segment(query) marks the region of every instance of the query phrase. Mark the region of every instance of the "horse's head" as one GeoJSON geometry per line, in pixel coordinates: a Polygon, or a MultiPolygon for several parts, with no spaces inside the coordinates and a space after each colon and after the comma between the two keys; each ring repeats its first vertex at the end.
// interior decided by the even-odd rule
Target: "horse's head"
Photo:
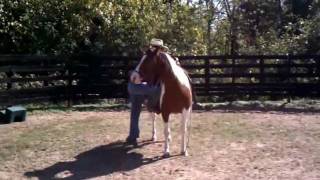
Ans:
{"type": "Polygon", "coordinates": [[[151,49],[151,48],[146,51],[139,64],[136,68],[136,71],[139,72],[139,73],[143,80],[150,84],[154,84],[158,82],[160,76],[163,71],[164,63],[161,59],[160,51],[158,48],[154,49],[151,49]]]}

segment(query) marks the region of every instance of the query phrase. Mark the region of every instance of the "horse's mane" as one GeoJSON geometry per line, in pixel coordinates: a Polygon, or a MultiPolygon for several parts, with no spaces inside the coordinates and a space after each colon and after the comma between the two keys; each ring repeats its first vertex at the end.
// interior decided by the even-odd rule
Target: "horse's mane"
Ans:
{"type": "MultiPolygon", "coordinates": [[[[171,76],[176,79],[183,84],[187,83],[183,76],[186,76],[189,83],[191,83],[191,80],[187,73],[185,69],[184,69],[179,65],[177,63],[175,59],[175,57],[170,54],[169,53],[160,51],[160,48],[155,48],[157,49],[153,50],[150,47],[145,53],[146,56],[159,56],[156,58],[159,58],[165,65],[165,67],[167,71],[170,75],[171,76]]],[[[161,77],[157,77],[154,79],[154,83],[156,83],[160,81],[159,78],[161,77]]]]}
{"type": "Polygon", "coordinates": [[[174,59],[174,57],[168,53],[164,52],[160,52],[159,55],[161,59],[162,57],[165,61],[165,64],[168,66],[169,72],[171,75],[181,83],[184,84],[188,82],[190,84],[191,84],[191,80],[187,73],[185,69],[184,69],[179,65],[177,63],[174,59]],[[186,79],[182,76],[184,76],[188,79],[186,79]]]}

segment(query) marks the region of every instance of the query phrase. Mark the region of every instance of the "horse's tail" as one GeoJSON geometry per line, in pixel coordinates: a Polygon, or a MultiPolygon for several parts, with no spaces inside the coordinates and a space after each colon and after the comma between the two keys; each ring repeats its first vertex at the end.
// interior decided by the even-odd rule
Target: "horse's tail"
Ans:
{"type": "Polygon", "coordinates": [[[194,89],[194,85],[192,80],[190,76],[189,75],[185,69],[184,71],[189,81],[191,88],[192,97],[193,103],[194,104],[196,105],[198,103],[197,100],[196,94],[194,89]]]}
{"type": "Polygon", "coordinates": [[[178,58],[175,56],[171,54],[169,54],[176,62],[176,64],[182,68],[189,81],[191,88],[191,90],[193,102],[194,105],[197,105],[198,101],[197,103],[197,99],[194,89],[194,85],[192,80],[188,73],[185,69],[181,67],[181,64],[178,58]]]}

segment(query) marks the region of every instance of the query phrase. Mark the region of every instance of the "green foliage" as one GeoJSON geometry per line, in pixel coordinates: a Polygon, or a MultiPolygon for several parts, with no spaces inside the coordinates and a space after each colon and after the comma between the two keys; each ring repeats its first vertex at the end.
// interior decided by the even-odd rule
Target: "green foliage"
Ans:
{"type": "Polygon", "coordinates": [[[52,1],[30,0],[15,0],[13,1],[3,0],[0,6],[2,7],[1,14],[0,36],[2,40],[0,46],[1,53],[16,53],[59,54],[71,51],[77,46],[77,39],[83,37],[88,25],[86,18],[87,17],[85,4],[69,1],[52,1]]]}
{"type": "MultiPolygon", "coordinates": [[[[267,0],[247,1],[223,0],[231,5],[230,11],[234,12],[231,18],[224,20],[229,24],[230,33],[233,33],[236,38],[236,47],[235,52],[239,54],[285,54],[289,53],[293,54],[314,53],[319,53],[319,41],[317,41],[320,37],[318,30],[320,26],[318,22],[320,6],[318,1],[298,0],[291,1],[287,0],[267,0]],[[234,31],[230,28],[235,25],[234,31]]],[[[220,37],[223,34],[215,34],[220,37]]],[[[229,34],[228,40],[231,41],[229,34]]],[[[225,30],[226,34],[229,31],[225,30]]]]}
{"type": "Polygon", "coordinates": [[[301,0],[290,1],[286,0],[260,0],[256,1],[250,0],[212,0],[186,1],[120,0],[80,0],[76,1],[68,0],[52,0],[48,1],[38,0],[0,0],[0,54],[70,54],[84,51],[96,53],[102,53],[112,55],[138,55],[141,48],[145,46],[151,38],[156,37],[164,39],[165,43],[177,54],[192,55],[199,54],[229,54],[233,51],[240,54],[309,53],[319,53],[320,46],[319,1],[301,0]]]}

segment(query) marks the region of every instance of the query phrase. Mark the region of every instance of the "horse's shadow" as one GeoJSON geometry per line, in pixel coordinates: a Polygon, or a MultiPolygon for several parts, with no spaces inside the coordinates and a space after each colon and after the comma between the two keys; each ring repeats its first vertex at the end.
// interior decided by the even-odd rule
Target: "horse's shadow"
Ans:
{"type": "Polygon", "coordinates": [[[33,177],[37,177],[41,180],[42,179],[85,179],[97,177],[110,174],[114,172],[125,171],[132,170],[144,165],[149,164],[162,159],[162,157],[144,158],[142,154],[133,151],[134,149],[143,147],[153,142],[142,142],[139,146],[135,147],[125,145],[123,142],[115,142],[110,144],[97,147],[88,151],[82,153],[76,156],[76,160],[68,162],[59,162],[51,166],[44,169],[24,173],[24,175],[30,178],[33,177]]]}

